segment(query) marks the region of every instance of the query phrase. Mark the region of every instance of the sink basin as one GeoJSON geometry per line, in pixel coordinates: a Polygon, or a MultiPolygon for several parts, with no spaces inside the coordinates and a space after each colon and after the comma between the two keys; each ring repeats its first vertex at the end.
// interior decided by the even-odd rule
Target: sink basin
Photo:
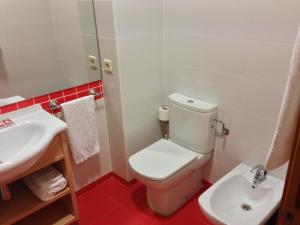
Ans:
{"type": "Polygon", "coordinates": [[[39,158],[47,148],[54,136],[67,128],[67,125],[62,121],[42,109],[38,104],[37,105],[14,112],[0,115],[0,121],[7,119],[13,120],[14,124],[8,127],[0,128],[0,184],[4,184],[8,182],[31,167],[39,158]]]}
{"type": "Polygon", "coordinates": [[[249,172],[252,168],[244,164],[240,164],[228,173],[205,192],[199,197],[199,205],[205,216],[214,223],[218,225],[261,225],[266,223],[279,206],[283,191],[284,186],[284,182],[268,174],[263,182],[257,185],[256,188],[251,188],[254,174],[249,172]]]}

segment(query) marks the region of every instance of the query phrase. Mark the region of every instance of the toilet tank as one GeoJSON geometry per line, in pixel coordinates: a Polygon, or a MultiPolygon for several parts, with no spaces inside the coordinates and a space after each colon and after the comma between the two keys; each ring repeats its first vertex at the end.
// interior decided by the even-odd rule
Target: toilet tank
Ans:
{"type": "Polygon", "coordinates": [[[170,140],[187,149],[200,153],[204,154],[214,150],[216,123],[212,119],[217,118],[217,105],[188,97],[177,93],[176,93],[169,96],[170,115],[169,120],[169,124],[170,140]]]}

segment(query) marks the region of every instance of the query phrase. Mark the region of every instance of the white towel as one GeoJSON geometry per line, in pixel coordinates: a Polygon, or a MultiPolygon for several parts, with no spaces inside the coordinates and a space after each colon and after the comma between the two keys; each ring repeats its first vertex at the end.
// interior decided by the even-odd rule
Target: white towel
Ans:
{"type": "Polygon", "coordinates": [[[75,163],[79,164],[98,153],[100,150],[96,125],[95,110],[96,106],[94,96],[88,96],[81,98],[61,104],[64,118],[68,126],[67,133],[70,146],[73,158],[75,163]]]}
{"type": "Polygon", "coordinates": [[[267,169],[272,170],[282,165],[289,160],[294,141],[297,123],[298,123],[300,114],[300,26],[295,43],[291,61],[288,79],[282,103],[279,115],[275,132],[271,146],[266,161],[265,165],[267,169]]]}
{"type": "Polygon", "coordinates": [[[27,186],[37,197],[43,201],[47,201],[53,198],[53,196],[63,189],[67,186],[67,182],[62,173],[58,171],[55,167],[51,166],[42,169],[30,175],[23,178],[24,182],[27,186]]]}

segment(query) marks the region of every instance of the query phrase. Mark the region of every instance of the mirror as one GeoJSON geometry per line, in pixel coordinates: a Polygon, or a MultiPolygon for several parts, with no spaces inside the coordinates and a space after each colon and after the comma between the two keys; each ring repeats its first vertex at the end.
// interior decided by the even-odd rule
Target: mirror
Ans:
{"type": "Polygon", "coordinates": [[[101,79],[101,72],[99,58],[99,51],[94,10],[94,4],[93,0],[0,0],[0,99],[18,95],[26,98],[30,98],[101,79]]]}

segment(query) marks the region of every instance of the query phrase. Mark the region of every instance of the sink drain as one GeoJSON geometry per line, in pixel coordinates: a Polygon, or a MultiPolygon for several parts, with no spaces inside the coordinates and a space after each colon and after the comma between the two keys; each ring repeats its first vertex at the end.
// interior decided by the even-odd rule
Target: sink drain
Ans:
{"type": "Polygon", "coordinates": [[[250,211],[252,209],[250,205],[246,204],[242,204],[241,206],[242,210],[246,211],[250,211]]]}

